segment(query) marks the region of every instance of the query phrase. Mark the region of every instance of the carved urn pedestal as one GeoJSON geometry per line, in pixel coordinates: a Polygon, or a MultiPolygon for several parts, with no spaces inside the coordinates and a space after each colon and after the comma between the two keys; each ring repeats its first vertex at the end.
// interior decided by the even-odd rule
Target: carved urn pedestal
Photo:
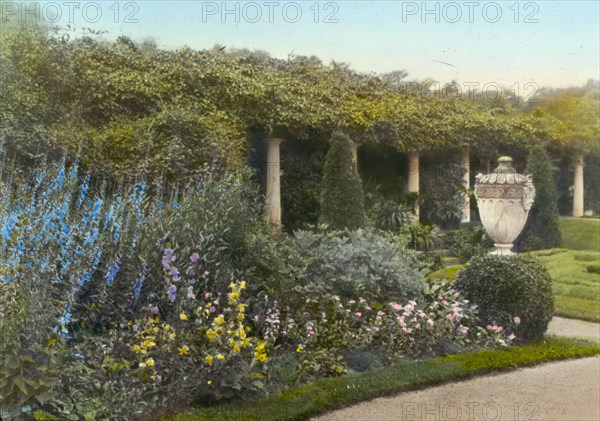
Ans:
{"type": "Polygon", "coordinates": [[[475,194],[482,223],[487,233],[495,243],[495,250],[490,254],[501,255],[515,254],[511,251],[514,242],[522,230],[526,222],[528,214],[535,197],[535,189],[530,175],[519,174],[513,169],[511,157],[503,156],[498,159],[499,165],[493,173],[485,175],[481,174],[476,175],[475,194]]]}

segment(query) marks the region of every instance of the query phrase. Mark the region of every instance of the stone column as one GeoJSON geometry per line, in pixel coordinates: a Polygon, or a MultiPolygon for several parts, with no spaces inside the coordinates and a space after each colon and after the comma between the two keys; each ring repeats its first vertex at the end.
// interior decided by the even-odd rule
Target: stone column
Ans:
{"type": "Polygon", "coordinates": [[[267,220],[275,226],[281,226],[281,203],[280,180],[280,146],[284,139],[268,137],[267,142],[267,169],[266,192],[266,201],[265,212],[267,220]]]}
{"type": "Polygon", "coordinates": [[[352,155],[353,162],[356,170],[358,173],[358,166],[357,151],[358,145],[355,143],[351,143],[351,147],[352,155]]]}
{"type": "Polygon", "coordinates": [[[470,153],[468,149],[463,151],[461,155],[461,165],[464,172],[462,186],[465,191],[463,205],[461,223],[469,223],[471,218],[470,213],[470,153]]]}
{"type": "MultiPolygon", "coordinates": [[[[419,152],[413,151],[408,154],[409,163],[408,166],[408,193],[419,193],[419,152]]],[[[419,220],[419,206],[415,204],[415,215],[414,220],[418,222],[419,220]]]]}
{"type": "Polygon", "coordinates": [[[584,159],[584,155],[580,154],[575,157],[574,185],[573,200],[573,217],[582,217],[584,214],[584,175],[583,171],[584,159]]]}

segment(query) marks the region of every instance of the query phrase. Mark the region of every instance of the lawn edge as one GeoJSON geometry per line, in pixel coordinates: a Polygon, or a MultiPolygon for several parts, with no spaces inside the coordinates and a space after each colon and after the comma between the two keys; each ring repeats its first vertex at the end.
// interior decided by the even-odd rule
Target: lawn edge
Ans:
{"type": "Polygon", "coordinates": [[[589,357],[600,354],[600,345],[580,338],[562,338],[550,336],[539,342],[523,346],[491,350],[484,350],[419,360],[405,361],[376,370],[334,378],[322,379],[251,401],[240,401],[206,408],[194,409],[165,418],[164,421],[221,420],[302,420],[376,398],[390,396],[409,391],[414,391],[491,374],[500,374],[549,362],[560,361],[589,357]],[[372,382],[379,390],[353,393],[349,385],[354,387],[360,382],[372,382]],[[393,384],[377,384],[377,377],[397,372],[399,376],[393,384]],[[480,358],[490,363],[476,368],[468,368],[468,364],[480,358]],[[419,378],[419,373],[424,371],[425,375],[419,378]],[[496,367],[493,361],[501,361],[496,367]],[[333,396],[326,396],[329,391],[333,396]],[[308,399],[302,400],[303,395],[308,399]]]}

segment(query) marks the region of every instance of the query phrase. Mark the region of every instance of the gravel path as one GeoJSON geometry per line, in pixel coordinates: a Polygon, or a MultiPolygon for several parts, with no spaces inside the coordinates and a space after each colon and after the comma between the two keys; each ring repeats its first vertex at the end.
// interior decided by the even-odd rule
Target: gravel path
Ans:
{"type": "MultiPolygon", "coordinates": [[[[600,421],[600,357],[595,357],[551,363],[521,369],[508,373],[477,378],[461,382],[451,383],[419,391],[402,393],[393,397],[379,398],[326,414],[312,420],[317,421],[481,421],[600,421]]],[[[553,318],[547,333],[562,336],[574,336],[600,340],[600,324],[560,318],[553,318]]]]}

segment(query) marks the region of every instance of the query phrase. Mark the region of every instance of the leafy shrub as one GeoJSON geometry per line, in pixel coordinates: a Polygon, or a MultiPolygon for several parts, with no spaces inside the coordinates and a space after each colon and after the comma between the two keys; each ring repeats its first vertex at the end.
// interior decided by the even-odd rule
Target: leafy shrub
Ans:
{"type": "Polygon", "coordinates": [[[337,132],[332,135],[330,148],[325,158],[321,195],[321,214],[319,222],[327,225],[332,229],[356,229],[365,226],[364,197],[362,183],[353,163],[350,138],[343,133],[337,132]]]}
{"type": "Polygon", "coordinates": [[[432,224],[440,225],[445,228],[458,224],[462,215],[462,209],[464,201],[462,179],[463,169],[460,164],[452,162],[442,157],[437,157],[434,164],[427,165],[422,171],[422,187],[420,195],[421,207],[421,214],[432,224]]]}
{"type": "Polygon", "coordinates": [[[392,236],[367,230],[358,230],[354,232],[316,232],[300,231],[296,232],[293,240],[297,251],[300,265],[296,281],[295,289],[298,293],[325,294],[348,299],[358,294],[374,302],[385,302],[391,300],[400,300],[417,299],[422,296],[423,280],[416,253],[409,250],[401,250],[392,236]]]}
{"type": "Polygon", "coordinates": [[[479,316],[483,325],[498,325],[514,334],[519,342],[523,342],[541,339],[553,314],[554,302],[551,285],[552,281],[547,271],[541,263],[532,257],[524,256],[501,256],[488,255],[471,259],[466,269],[461,272],[455,286],[466,298],[478,306],[479,316]]]}
{"type": "Polygon", "coordinates": [[[521,251],[526,251],[546,249],[560,247],[562,238],[559,223],[559,216],[557,204],[557,193],[554,181],[552,166],[544,148],[539,145],[531,149],[528,160],[527,168],[527,172],[533,175],[533,182],[536,190],[536,194],[534,202],[530,210],[527,221],[522,233],[516,241],[517,249],[521,251]]]}
{"type": "Polygon", "coordinates": [[[488,244],[484,244],[485,232],[481,225],[470,225],[456,230],[448,231],[444,238],[444,248],[447,255],[458,258],[461,263],[465,263],[475,256],[487,253],[489,250],[488,244]]]}

